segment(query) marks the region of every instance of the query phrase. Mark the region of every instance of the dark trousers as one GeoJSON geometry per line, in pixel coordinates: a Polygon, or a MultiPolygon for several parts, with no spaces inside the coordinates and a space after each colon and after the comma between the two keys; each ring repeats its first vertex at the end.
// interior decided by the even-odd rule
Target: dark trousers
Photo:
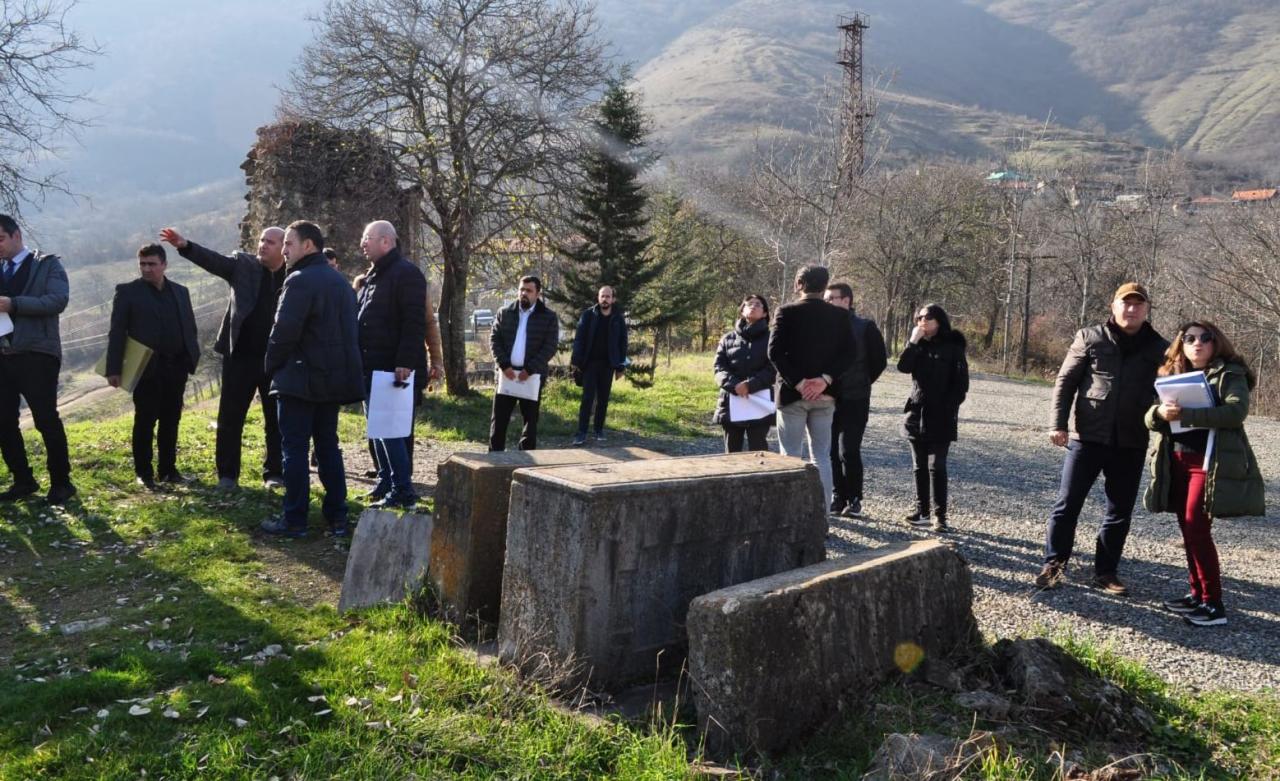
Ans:
{"type": "Polygon", "coordinates": [[[864,471],[861,453],[861,447],[869,417],[870,397],[861,400],[837,401],[833,424],[831,454],[834,482],[833,501],[844,502],[863,499],[864,471]]]}
{"type": "Polygon", "coordinates": [[[766,421],[745,426],[727,424],[723,426],[724,430],[725,452],[731,453],[744,451],[744,439],[746,452],[768,451],[767,435],[772,423],[766,421]]]}
{"type": "Polygon", "coordinates": [[[506,434],[512,412],[518,404],[523,422],[523,426],[518,446],[520,450],[536,450],[537,426],[540,409],[540,400],[546,377],[539,389],[539,396],[538,400],[519,399],[515,397],[495,393],[492,407],[489,448],[490,452],[499,452],[505,450],[506,434]]]}
{"type": "Polygon", "coordinates": [[[132,435],[132,450],[135,474],[146,479],[152,479],[158,473],[162,478],[176,473],[177,437],[182,410],[188,371],[181,359],[166,360],[160,356],[154,356],[133,391],[135,411],[132,435]],[[153,435],[158,453],[156,472],[152,468],[152,445],[153,435]]]}
{"type": "Polygon", "coordinates": [[[1067,454],[1063,467],[1059,495],[1050,516],[1046,539],[1045,562],[1067,562],[1072,554],[1077,521],[1084,503],[1099,474],[1103,475],[1106,509],[1097,537],[1095,557],[1095,572],[1100,575],[1115,574],[1131,524],[1131,518],[1139,487],[1145,456],[1145,448],[1123,448],[1074,440],[1069,441],[1067,454]]]}
{"type": "Polygon", "coordinates": [[[47,466],[51,483],[56,486],[70,484],[70,468],[68,446],[65,431],[57,409],[57,381],[61,361],[57,357],[41,353],[0,354],[0,452],[15,484],[35,484],[35,479],[29,464],[19,423],[20,398],[25,399],[31,412],[35,427],[43,439],[47,456],[47,466]]]}
{"type": "Polygon", "coordinates": [[[916,490],[918,511],[920,515],[929,515],[930,509],[931,487],[933,515],[937,518],[946,520],[948,493],[947,458],[951,442],[928,442],[917,439],[910,439],[913,470],[916,490]]]}
{"type": "Polygon", "coordinates": [[[309,446],[314,438],[320,480],[325,492],[322,507],[323,516],[332,525],[345,524],[347,516],[347,494],[343,461],[338,445],[337,425],[340,405],[336,403],[316,403],[290,396],[277,396],[277,400],[283,459],[283,476],[285,487],[283,502],[283,518],[290,529],[305,528],[307,524],[310,491],[309,446]]]}
{"type": "Polygon", "coordinates": [[[593,402],[595,403],[594,432],[599,435],[603,432],[615,369],[606,361],[587,362],[583,370],[583,382],[577,433],[584,437],[587,433],[593,402]]]}
{"type": "Polygon", "coordinates": [[[262,357],[240,357],[228,356],[223,359],[222,388],[219,403],[215,456],[217,471],[220,478],[239,479],[241,468],[241,449],[245,419],[255,393],[259,394],[264,422],[265,454],[262,469],[263,476],[282,474],[281,430],[278,423],[277,404],[269,395],[270,379],[264,372],[262,357]]]}
{"type": "Polygon", "coordinates": [[[1203,467],[1203,454],[1174,452],[1172,456],[1169,495],[1169,506],[1175,513],[1182,535],[1188,566],[1190,593],[1201,602],[1221,603],[1222,595],[1219,556],[1211,534],[1212,518],[1205,510],[1204,495],[1206,473],[1203,467]]]}

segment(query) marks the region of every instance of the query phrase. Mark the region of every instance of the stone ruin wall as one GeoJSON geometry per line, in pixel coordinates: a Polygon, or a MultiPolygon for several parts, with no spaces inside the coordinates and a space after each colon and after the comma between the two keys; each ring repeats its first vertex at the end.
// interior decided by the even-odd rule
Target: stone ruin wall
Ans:
{"type": "Polygon", "coordinates": [[[418,252],[420,222],[417,215],[420,190],[400,187],[390,152],[372,132],[341,130],[313,121],[287,120],[259,128],[256,142],[242,165],[248,186],[246,213],[240,224],[242,247],[253,252],[261,231],[274,224],[283,227],[300,218],[316,222],[325,234],[326,244],[338,253],[342,272],[349,278],[363,272],[366,264],[359,246],[364,226],[377,219],[390,220],[396,227],[405,254],[427,271],[418,252]]]}

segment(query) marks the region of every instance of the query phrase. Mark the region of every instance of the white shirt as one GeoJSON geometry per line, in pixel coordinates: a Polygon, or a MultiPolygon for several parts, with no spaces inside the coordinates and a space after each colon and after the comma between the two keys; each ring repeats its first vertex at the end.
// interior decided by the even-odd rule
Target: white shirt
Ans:
{"type": "Polygon", "coordinates": [[[518,306],[519,320],[517,330],[511,350],[510,357],[511,366],[517,368],[523,368],[526,357],[527,333],[527,323],[537,303],[526,310],[518,306]]]}
{"type": "Polygon", "coordinates": [[[27,257],[31,254],[29,250],[25,246],[9,261],[12,265],[11,275],[16,274],[27,257]]]}

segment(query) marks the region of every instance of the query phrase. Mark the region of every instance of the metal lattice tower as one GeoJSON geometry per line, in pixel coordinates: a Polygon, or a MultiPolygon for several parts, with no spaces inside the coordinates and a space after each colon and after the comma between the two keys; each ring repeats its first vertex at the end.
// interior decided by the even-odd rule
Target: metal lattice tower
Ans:
{"type": "Polygon", "coordinates": [[[839,29],[845,34],[838,64],[843,67],[845,74],[845,88],[841,119],[842,129],[840,170],[848,185],[863,173],[865,161],[865,144],[867,127],[873,114],[870,110],[864,93],[863,78],[863,32],[869,28],[868,17],[860,12],[850,16],[840,16],[839,29]]]}

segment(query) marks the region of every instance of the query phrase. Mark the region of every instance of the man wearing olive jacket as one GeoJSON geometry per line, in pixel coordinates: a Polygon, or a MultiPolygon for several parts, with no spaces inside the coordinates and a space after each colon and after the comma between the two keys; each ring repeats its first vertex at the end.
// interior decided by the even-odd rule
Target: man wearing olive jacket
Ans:
{"type": "Polygon", "coordinates": [[[1078,331],[1058,374],[1053,393],[1051,443],[1069,449],[1063,466],[1059,495],[1048,521],[1044,565],[1035,582],[1041,589],[1055,586],[1061,579],[1073,550],[1076,523],[1084,503],[1099,473],[1105,480],[1106,509],[1096,541],[1094,586],[1121,597],[1128,591],[1116,576],[1136,500],[1149,436],[1143,418],[1154,396],[1154,379],[1169,343],[1147,322],[1151,302],[1145,286],[1132,281],[1120,286],[1113,297],[1110,319],[1105,323],[1078,331]],[[1076,431],[1068,436],[1067,423],[1074,402],[1076,431]]]}
{"type": "Polygon", "coordinates": [[[347,280],[329,264],[322,252],[325,237],[314,223],[297,220],[286,229],[283,252],[290,264],[265,353],[264,371],[271,379],[271,394],[276,398],[282,443],[285,493],[282,516],[266,520],[261,527],[266,533],[297,537],[306,535],[309,500],[309,443],[315,440],[319,477],[325,490],[322,512],[334,536],[346,536],[348,530],[345,473],[337,435],[339,406],[364,400],[364,379],[360,355],[355,294],[347,280]]]}

